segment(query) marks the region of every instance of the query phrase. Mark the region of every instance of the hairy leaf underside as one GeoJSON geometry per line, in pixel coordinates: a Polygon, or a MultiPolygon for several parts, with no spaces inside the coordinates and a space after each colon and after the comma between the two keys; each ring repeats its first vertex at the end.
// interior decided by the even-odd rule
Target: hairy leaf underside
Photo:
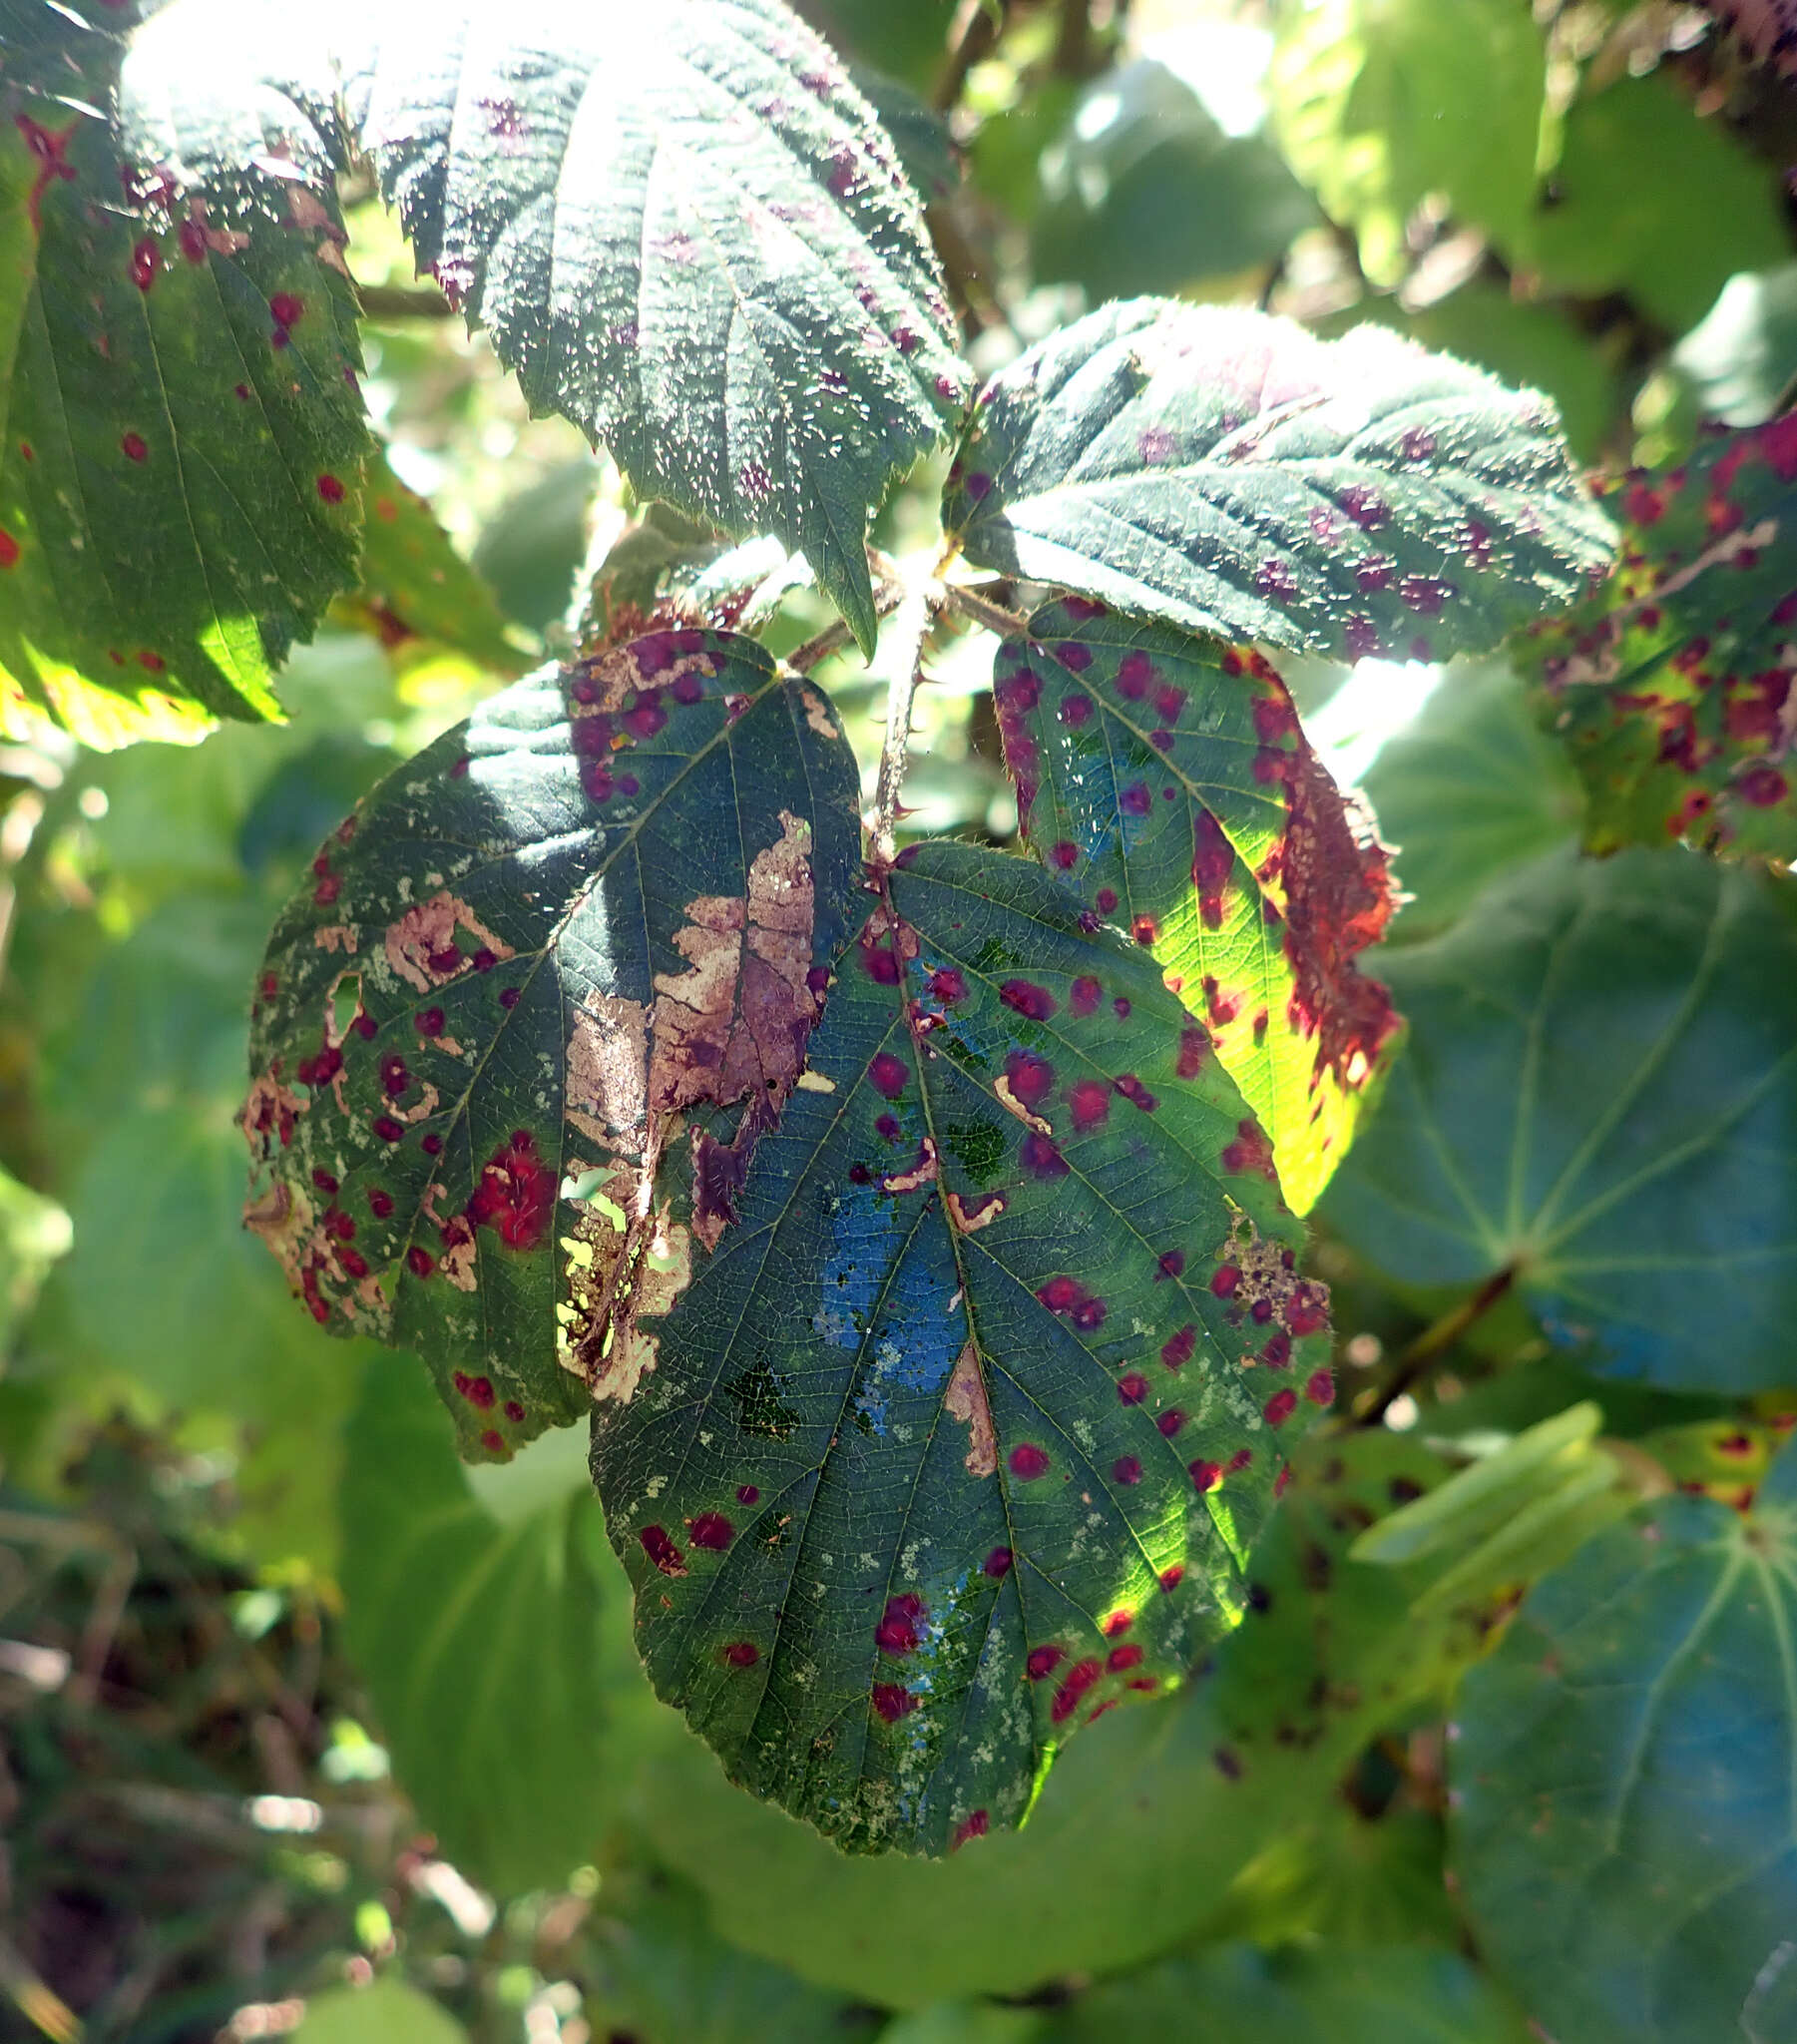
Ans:
{"type": "MultiPolygon", "coordinates": [[[[118,103],[122,38],[56,14],[54,33],[0,81],[0,727],[27,734],[47,716],[92,746],[198,736],[218,717],[265,718],[278,714],[269,679],[295,639],[307,636],[354,566],[364,452],[354,303],[340,248],[344,239],[317,134],[278,92],[252,89],[235,105],[234,175],[216,179],[195,135],[201,112],[166,117],[152,29],[127,74],[123,127],[97,113],[118,103]]],[[[16,0],[0,14],[0,43],[30,48],[16,0]]]]}
{"type": "Polygon", "coordinates": [[[465,0],[435,11],[425,46],[406,8],[378,7],[349,67],[348,104],[420,257],[456,303],[486,327],[535,408],[560,410],[609,446],[644,495],[661,497],[737,535],[770,531],[802,553],[870,650],[875,618],[863,543],[868,509],[961,410],[968,383],[920,206],[873,111],[833,54],[778,0],[627,0],[525,9],[465,0]]]}
{"type": "Polygon", "coordinates": [[[1495,644],[1511,626],[1572,599],[1609,563],[1614,535],[1573,474],[1551,402],[1536,392],[1513,392],[1485,373],[1369,325],[1330,343],[1256,311],[1141,299],[1106,306],[1030,350],[987,385],[951,472],[944,516],[971,561],[1222,637],[1336,654],[1431,659],[1495,644]]]}
{"type": "Polygon", "coordinates": [[[1622,560],[1616,575],[1568,617],[1538,627],[1519,642],[1520,658],[1539,681],[1542,722],[1565,741],[1590,795],[1585,844],[1595,852],[1680,838],[1726,856],[1797,857],[1797,574],[1791,554],[1791,519],[1797,511],[1797,417],[1712,439],[1672,471],[1635,472],[1614,486],[1625,522],[1622,560]]]}
{"type": "Polygon", "coordinates": [[[1263,657],[1123,617],[1083,598],[1048,604],[1031,619],[1029,637],[1003,642],[994,662],[996,708],[1026,840],[1096,921],[1122,928],[1163,968],[1166,984],[1203,1023],[1269,1139],[1285,1197],[1298,1213],[1309,1209],[1342,1155],[1399,1021],[1383,986],[1360,975],[1355,956],[1380,936],[1396,904],[1385,855],[1310,750],[1285,687],[1263,657]]]}
{"type": "Polygon", "coordinates": [[[1241,1606],[1244,1561],[1283,1470],[1282,1431],[1329,1397],[1326,1293],[1295,1271],[1303,1234],[1276,1195],[1266,1141],[1198,1028],[1136,947],[1087,929],[1061,889],[1030,863],[969,847],[932,843],[907,854],[837,962],[823,1022],[779,1127],[762,1137],[732,1228],[661,1330],[655,1370],[594,1414],[594,1468],[614,1538],[637,1584],[639,1641],[659,1691],[682,1707],[736,1780],[854,1846],[934,1851],[1018,1821],[1055,1751],[1081,1726],[1131,1695],[1162,1693],[1241,1606]]]}
{"type": "Polygon", "coordinates": [[[587,663],[526,679],[388,777],[324,846],[270,939],[251,1018],[251,1089],[243,1120],[256,1170],[247,1213],[321,1325],[371,1333],[424,1354],[471,1459],[502,1457],[543,1428],[579,1417],[591,1398],[628,1400],[657,1351],[640,1318],[666,1312],[729,1218],[755,1138],[777,1118],[799,1070],[846,914],[858,839],[854,762],[823,700],[746,639],[695,630],[647,635],[587,663]]]}

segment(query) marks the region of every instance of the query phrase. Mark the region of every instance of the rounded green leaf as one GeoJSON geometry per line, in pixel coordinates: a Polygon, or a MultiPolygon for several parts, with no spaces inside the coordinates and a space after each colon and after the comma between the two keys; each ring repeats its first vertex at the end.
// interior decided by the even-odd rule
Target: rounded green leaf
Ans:
{"type": "Polygon", "coordinates": [[[1576,777],[1560,749],[1536,727],[1525,686],[1507,661],[1496,660],[1453,666],[1410,730],[1384,747],[1365,776],[1364,788],[1392,854],[1405,905],[1387,934],[1399,944],[1438,934],[1460,919],[1497,874],[1573,840],[1583,812],[1583,797],[1576,777]]]}
{"type": "Polygon", "coordinates": [[[1677,836],[1726,856],[1797,857],[1797,770],[1791,764],[1793,681],[1797,676],[1797,578],[1789,548],[1790,521],[1797,510],[1797,417],[1788,414],[1765,425],[1711,439],[1671,471],[1635,472],[1616,486],[1625,524],[1622,563],[1613,577],[1570,614],[1520,637],[1518,656],[1537,683],[1542,724],[1565,743],[1589,793],[1586,846],[1603,853],[1626,843],[1662,844],[1677,836]]]}
{"type": "Polygon", "coordinates": [[[625,1396],[655,1352],[636,1315],[665,1312],[727,1223],[749,1150],[796,1080],[829,958],[841,938],[858,847],[854,762],[823,699],[744,638],[692,629],[651,633],[567,670],[548,669],[507,691],[390,775],[327,841],[273,931],[254,995],[246,1128],[255,1174],[247,1216],[320,1325],[375,1335],[423,1353],[471,1456],[503,1456],[544,1427],[577,1418],[593,1395],[625,1396]]]}
{"type": "Polygon", "coordinates": [[[1384,987],[1359,973],[1356,956],[1379,937],[1396,904],[1384,851],[1308,746],[1286,688],[1263,657],[1119,616],[1078,597],[1040,608],[1027,636],[1002,642],[995,657],[995,702],[1024,833],[1037,855],[1095,918],[1123,928],[1162,966],[1166,985],[1208,1030],[1219,1056],[1270,1138],[1283,1193],[1296,1212],[1308,1211],[1351,1142],[1363,1098],[1385,1069],[1382,1054],[1400,1025],[1384,987]]]}
{"type": "Polygon", "coordinates": [[[1472,1287],[1507,1268],[1558,1338],[1591,1343],[1591,1368],[1669,1389],[1746,1391],[1790,1381],[1790,1327],[1797,1310],[1797,1210],[1791,1197],[1792,1130],[1797,1112],[1797,924],[1769,883],[1678,851],[1632,851],[1598,863],[1566,851],[1504,875],[1449,933],[1427,944],[1383,950],[1377,961],[1411,1027],[1408,1047],[1325,1203],[1329,1221],[1374,1267],[1407,1283],[1472,1287]]]}
{"type": "Polygon", "coordinates": [[[971,561],[1218,636],[1355,657],[1379,652],[1423,660],[1493,645],[1510,626],[1571,601],[1611,558],[1612,530],[1575,479],[1551,401],[1372,325],[1323,342],[1290,321],[1244,309],[1143,298],[1107,306],[1033,347],[989,383],[951,469],[944,516],[971,561]]]}
{"type": "Polygon", "coordinates": [[[863,541],[870,507],[960,411],[968,381],[919,204],[873,111],[832,53],[780,0],[605,0],[581,10],[463,0],[436,13],[426,39],[405,6],[378,5],[348,62],[350,107],[421,261],[518,374],[532,406],[561,411],[610,448],[638,488],[739,536],[771,531],[805,557],[871,652],[875,616],[863,541]]]}
{"type": "Polygon", "coordinates": [[[1778,2040],[1791,2035],[1791,1926],[1797,1919],[1797,1828],[1791,1793],[1797,1727],[1793,1581],[1797,1579],[1797,1458],[1786,1448],[1745,1516],[1704,1498],[1666,1498],[1600,1536],[1534,1589],[1491,1661],[1468,1676],[1457,1711],[1459,1737],[1451,1750],[1455,1865],[1484,1952],[1548,2032],[1585,2044],[1715,2044],[1719,2039],[1778,2040]]]}
{"type": "Polygon", "coordinates": [[[1018,1822],[1059,1748],[1114,1704],[1171,1687],[1240,1608],[1243,1570],[1306,1399],[1329,1403],[1326,1293],[1294,1269],[1303,1235],[1275,1196],[1268,1144],[1197,1029],[1138,950],[1085,930],[1075,907],[1033,864],[967,846],[920,845],[883,882],[873,915],[838,960],[823,1024],[779,1129],[762,1138],[733,1231],[661,1330],[655,1369],[594,1413],[594,1468],[614,1539],[637,1585],[639,1644],[661,1695],[680,1705],[735,1779],[854,1847],[939,1852],[1018,1822]]]}
{"type": "MultiPolygon", "coordinates": [[[[575,1459],[573,1486],[550,1479],[545,1497],[484,1502],[456,1457],[452,1429],[420,1378],[400,1357],[375,1359],[347,1422],[338,1492],[346,1637],[400,1785],[445,1854],[475,1881],[503,1892],[558,1885],[596,1853],[618,1785],[606,1761],[610,1705],[600,1680],[600,1583],[586,1550],[599,1537],[598,1510],[575,1459]]],[[[561,1444],[544,1440],[513,1465],[524,1479],[561,1444]]]]}

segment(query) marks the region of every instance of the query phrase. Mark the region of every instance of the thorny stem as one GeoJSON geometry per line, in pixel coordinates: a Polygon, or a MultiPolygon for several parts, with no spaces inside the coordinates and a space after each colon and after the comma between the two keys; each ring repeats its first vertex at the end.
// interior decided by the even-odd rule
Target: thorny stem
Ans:
{"type": "Polygon", "coordinates": [[[1356,1423],[1364,1428],[1379,1425],[1398,1398],[1409,1392],[1431,1366],[1510,1290],[1520,1272],[1515,1261],[1491,1276],[1472,1293],[1422,1331],[1398,1356],[1391,1375],[1364,1412],[1358,1413],[1356,1423]]]}
{"type": "MultiPolygon", "coordinates": [[[[786,656],[783,664],[798,674],[808,674],[823,662],[852,643],[852,631],[840,616],[821,632],[786,656]]],[[[876,615],[884,619],[899,609],[906,593],[905,585],[888,558],[870,547],[869,560],[874,572],[874,600],[876,615]]]]}
{"type": "Polygon", "coordinates": [[[941,585],[933,579],[907,588],[897,610],[898,643],[903,655],[889,692],[887,724],[879,767],[875,809],[871,835],[874,861],[889,866],[895,856],[899,800],[907,767],[913,704],[922,669],[923,648],[942,597],[941,585]]]}

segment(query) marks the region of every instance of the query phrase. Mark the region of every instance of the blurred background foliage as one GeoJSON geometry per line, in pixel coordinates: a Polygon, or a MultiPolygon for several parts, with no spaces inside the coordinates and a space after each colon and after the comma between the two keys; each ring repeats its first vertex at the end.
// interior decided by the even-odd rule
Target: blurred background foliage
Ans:
{"type": "MultiPolygon", "coordinates": [[[[508,1468],[465,1472],[421,1376],[392,1354],[320,1338],[239,1222],[245,997],[269,921],[324,833],[380,774],[534,660],[572,645],[591,571],[598,620],[654,600],[719,551],[707,535],[631,504],[615,470],[561,420],[535,420],[366,197],[351,213],[370,400],[390,472],[371,483],[363,586],[281,679],[289,723],[98,758],[52,742],[0,752],[0,2033],[152,2044],[296,2034],[311,2044],[875,2038],[894,2044],[1074,2037],[1522,2040],[1520,2015],[1482,1972],[1444,1871],[1443,1697],[1522,1584],[1590,1530],[1591,1483],[1562,1461],[1538,1494],[1546,1545],[1487,1565],[1476,1514],[1418,1576],[1349,1560],[1346,1536],[1589,1395],[1620,1454],[1645,1441],[1679,1482],[1733,1505],[1766,1463],[1773,1409],[1596,1381],[1515,1294],[1457,1325],[1455,1296],[1388,1278],[1324,1227],[1316,1258],[1338,1298],[1338,1422],[1374,1421],[1309,1447],[1270,1558],[1268,1605],[1185,1698],[1122,1714],[1064,1761],[1030,1828],[939,1866],[839,1860],[819,1839],[736,1792],[643,1682],[577,1434],[541,1443],[508,1468]],[[1363,1701],[1281,1745],[1247,1706],[1340,1677],[1363,1701]]],[[[1797,101],[1672,0],[806,0],[801,8],[853,62],[914,169],[981,372],[1105,297],[1143,291],[1269,306],[1330,333],[1372,318],[1553,394],[1586,463],[1677,460],[1706,416],[1752,424],[1779,409],[1797,369],[1797,263],[1791,184],[1797,101]]],[[[1581,793],[1504,662],[1456,670],[1290,663],[1310,731],[1341,779],[1366,789],[1410,895],[1394,944],[1451,931],[1485,887],[1576,840],[1581,793]]],[[[935,646],[917,716],[910,827],[1007,840],[1016,827],[987,694],[991,646],[978,633],[935,646]]],[[[787,651],[829,622],[802,575],[765,547],[750,556],[771,644],[787,651]]],[[[821,668],[870,766],[884,713],[886,649],[821,668]]],[[[875,538],[897,556],[932,544],[940,461],[894,492],[875,538]]]]}

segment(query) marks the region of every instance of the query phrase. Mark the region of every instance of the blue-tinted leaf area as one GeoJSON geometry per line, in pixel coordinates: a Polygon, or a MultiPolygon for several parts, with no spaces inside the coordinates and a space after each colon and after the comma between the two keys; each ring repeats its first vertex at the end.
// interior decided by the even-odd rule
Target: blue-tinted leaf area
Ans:
{"type": "Polygon", "coordinates": [[[1375,654],[1427,660],[1495,644],[1509,626],[1571,602],[1609,563],[1614,534],[1577,482],[1552,401],[1370,324],[1327,342],[1286,320],[1248,310],[1141,298],[1106,306],[1030,349],[986,386],[949,478],[944,517],[973,563],[1056,586],[1207,634],[1356,658],[1375,654]]]}
{"type": "Polygon", "coordinates": [[[1141,950],[1086,926],[1077,907],[1032,863],[940,842],[918,848],[880,882],[868,919],[837,960],[825,1018],[779,1128],[761,1138],[733,1229],[660,1331],[655,1368],[595,1411],[594,1466],[612,1533],[638,1588],[638,1637],[657,1687],[719,1752],[731,1777],[855,1847],[940,1852],[1020,1819],[1052,1756],[1078,1730],[1122,1701],[1164,1693],[1242,1607],[1244,1565],[1304,1413],[1330,1401],[1326,1292],[1296,1269],[1303,1234],[1275,1193],[1269,1146],[1210,1047],[1141,950]]]}
{"type": "Polygon", "coordinates": [[[247,1216],[320,1325],[373,1334],[423,1353],[471,1458],[504,1458],[533,1433],[579,1416],[591,1397],[628,1399],[656,1350],[638,1315],[665,1312],[728,1224],[749,1152],[791,1091],[844,926],[858,845],[854,762],[823,700],[744,638],[693,629],[650,634],[579,665],[527,678],[389,776],[325,843],[271,936],[252,1008],[250,1095],[243,1119],[255,1170],[247,1216]]]}

